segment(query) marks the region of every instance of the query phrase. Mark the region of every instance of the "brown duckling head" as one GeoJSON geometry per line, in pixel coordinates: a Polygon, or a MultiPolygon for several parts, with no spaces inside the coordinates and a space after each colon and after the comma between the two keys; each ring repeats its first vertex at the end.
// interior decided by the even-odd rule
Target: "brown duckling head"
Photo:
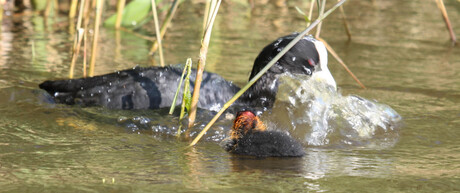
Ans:
{"type": "Polygon", "coordinates": [[[232,129],[229,142],[225,144],[225,150],[231,153],[243,155],[247,155],[259,157],[299,157],[305,155],[302,145],[292,138],[287,134],[283,132],[272,130],[268,130],[261,120],[251,111],[242,111],[237,113],[232,129]]]}

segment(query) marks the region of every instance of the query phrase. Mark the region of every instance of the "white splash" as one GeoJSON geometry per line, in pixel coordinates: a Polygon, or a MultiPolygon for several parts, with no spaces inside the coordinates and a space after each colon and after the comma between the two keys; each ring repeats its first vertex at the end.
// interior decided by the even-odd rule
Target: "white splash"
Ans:
{"type": "Polygon", "coordinates": [[[372,101],[356,96],[343,96],[335,89],[334,85],[327,84],[323,81],[303,75],[293,75],[287,74],[280,77],[280,85],[277,100],[271,113],[267,115],[269,120],[274,122],[281,121],[278,119],[290,120],[280,127],[288,127],[289,132],[294,136],[308,145],[318,146],[331,145],[373,145],[378,143],[379,147],[383,143],[393,144],[397,141],[398,135],[396,128],[401,121],[401,116],[389,106],[372,101]]]}

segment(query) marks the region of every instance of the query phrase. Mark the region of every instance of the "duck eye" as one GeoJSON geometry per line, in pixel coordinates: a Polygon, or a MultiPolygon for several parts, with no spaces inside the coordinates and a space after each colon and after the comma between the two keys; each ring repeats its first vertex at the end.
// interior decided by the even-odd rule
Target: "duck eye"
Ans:
{"type": "Polygon", "coordinates": [[[315,66],[316,64],[314,60],[310,58],[309,57],[308,62],[310,66],[315,66]]]}

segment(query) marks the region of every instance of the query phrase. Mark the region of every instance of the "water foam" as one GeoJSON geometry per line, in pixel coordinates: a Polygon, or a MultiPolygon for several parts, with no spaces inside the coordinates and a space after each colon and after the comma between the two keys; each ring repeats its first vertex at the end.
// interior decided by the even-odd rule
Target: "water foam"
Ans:
{"type": "Polygon", "coordinates": [[[401,116],[389,106],[357,96],[350,95],[345,97],[332,86],[324,83],[325,82],[303,75],[295,75],[287,74],[280,77],[280,86],[278,91],[277,100],[272,111],[264,115],[265,119],[277,124],[277,127],[286,127],[290,134],[307,145],[316,146],[341,145],[375,145],[379,146],[394,145],[398,138],[398,133],[397,129],[401,122],[401,116]]]}

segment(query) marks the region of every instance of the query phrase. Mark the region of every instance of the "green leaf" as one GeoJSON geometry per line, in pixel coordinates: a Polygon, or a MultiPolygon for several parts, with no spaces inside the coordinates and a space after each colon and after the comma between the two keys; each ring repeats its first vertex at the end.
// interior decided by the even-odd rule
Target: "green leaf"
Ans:
{"type": "Polygon", "coordinates": [[[186,67],[188,67],[188,70],[187,75],[185,80],[184,95],[184,100],[185,106],[187,110],[187,112],[190,112],[191,108],[192,95],[190,91],[190,81],[189,81],[191,73],[191,65],[192,67],[191,58],[190,60],[190,64],[186,67]]]}
{"type": "MultiPolygon", "coordinates": [[[[134,28],[140,26],[150,20],[149,14],[151,9],[151,0],[134,0],[132,1],[126,5],[123,11],[122,16],[121,26],[129,28],[134,28]]],[[[104,26],[108,27],[112,27],[115,26],[116,18],[116,12],[115,14],[111,16],[104,22],[104,26]]],[[[161,2],[163,0],[156,0],[157,4],[161,2]]]]}
{"type": "Polygon", "coordinates": [[[304,16],[306,15],[299,7],[295,6],[296,9],[298,13],[299,13],[304,16]]]}
{"type": "Polygon", "coordinates": [[[180,115],[180,119],[182,119],[184,117],[185,113],[185,108],[187,108],[187,112],[190,112],[191,106],[191,100],[192,96],[189,88],[190,86],[190,80],[189,82],[191,72],[192,62],[191,58],[188,58],[186,64],[185,69],[183,70],[187,69],[187,74],[185,79],[183,95],[181,109],[180,115]]]}
{"type": "Polygon", "coordinates": [[[296,9],[298,13],[302,15],[307,23],[309,23],[311,21],[309,17],[308,19],[308,17],[299,7],[295,6],[296,9]]]}
{"type": "Polygon", "coordinates": [[[175,108],[177,97],[179,93],[183,80],[184,77],[187,70],[187,65],[185,65],[183,70],[180,80],[179,84],[176,90],[175,96],[174,96],[172,104],[170,108],[169,114],[173,114],[175,108]]]}

